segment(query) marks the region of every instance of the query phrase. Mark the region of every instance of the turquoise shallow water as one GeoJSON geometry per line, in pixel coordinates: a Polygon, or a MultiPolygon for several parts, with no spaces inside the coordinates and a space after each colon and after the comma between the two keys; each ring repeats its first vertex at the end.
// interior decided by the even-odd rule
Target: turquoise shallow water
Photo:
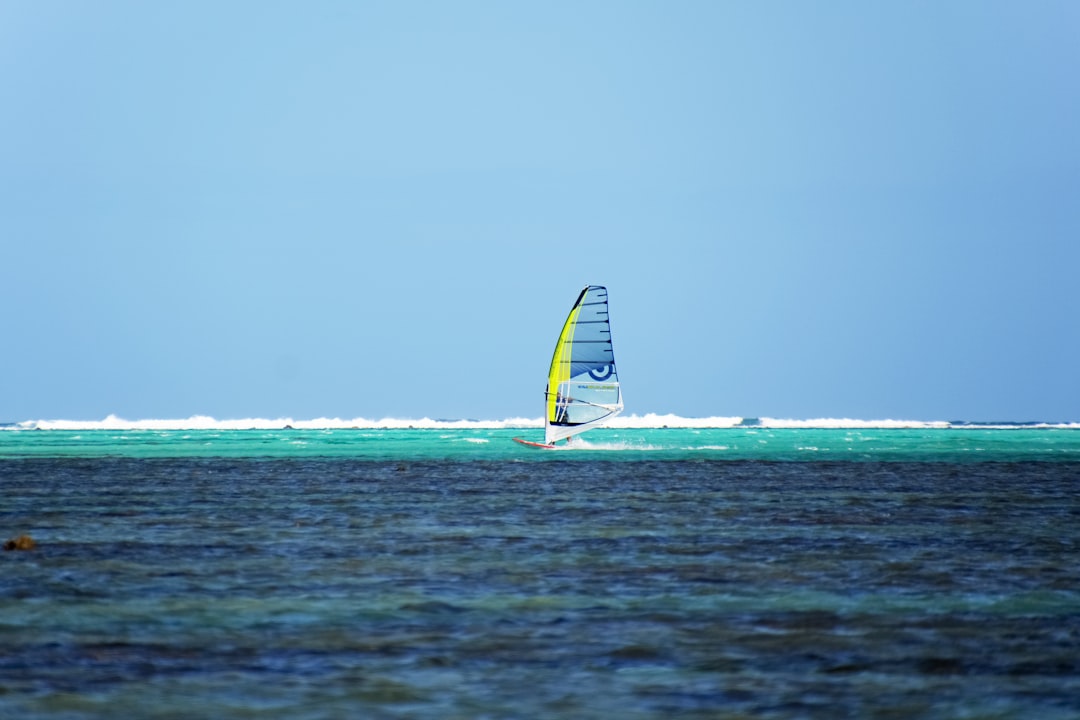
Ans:
{"type": "Polygon", "coordinates": [[[1077,432],[1068,430],[657,430],[600,431],[581,449],[554,452],[519,448],[509,438],[529,430],[0,432],[0,526],[5,538],[29,533],[37,548],[0,553],[0,717],[541,717],[749,717],[776,718],[896,717],[1069,718],[1080,716],[1080,470],[1077,432]]]}
{"type": "Polygon", "coordinates": [[[429,459],[546,461],[566,458],[623,461],[692,459],[807,461],[812,460],[985,462],[990,461],[1080,461],[1080,428],[1034,428],[1019,426],[1007,429],[967,428],[798,428],[687,428],[599,429],[578,440],[576,447],[562,447],[556,452],[526,449],[510,441],[516,436],[540,441],[543,431],[532,429],[336,429],[314,430],[271,429],[235,430],[0,430],[0,457],[54,456],[83,457],[338,457],[372,459],[425,458],[429,459]]]}

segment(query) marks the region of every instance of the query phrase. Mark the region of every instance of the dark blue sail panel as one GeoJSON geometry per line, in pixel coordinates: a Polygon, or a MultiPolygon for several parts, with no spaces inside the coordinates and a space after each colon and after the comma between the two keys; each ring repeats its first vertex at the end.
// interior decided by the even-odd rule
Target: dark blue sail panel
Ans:
{"type": "Polygon", "coordinates": [[[577,377],[588,372],[595,380],[609,380],[616,383],[614,359],[609,319],[606,287],[598,286],[589,286],[583,291],[575,305],[579,310],[572,322],[572,331],[566,340],[570,345],[570,377],[577,377]]]}

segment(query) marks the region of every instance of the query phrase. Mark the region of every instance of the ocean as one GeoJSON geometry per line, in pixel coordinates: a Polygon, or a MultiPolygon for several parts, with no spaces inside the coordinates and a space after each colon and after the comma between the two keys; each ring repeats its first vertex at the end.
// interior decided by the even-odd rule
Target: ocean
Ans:
{"type": "Polygon", "coordinates": [[[1073,424],[996,424],[738,420],[695,421],[650,417],[591,432],[574,447],[552,451],[520,447],[511,438],[542,436],[534,421],[127,421],[15,423],[0,431],[0,542],[29,535],[33,548],[0,552],[0,717],[293,718],[1080,718],[1080,426],[1073,424]]]}

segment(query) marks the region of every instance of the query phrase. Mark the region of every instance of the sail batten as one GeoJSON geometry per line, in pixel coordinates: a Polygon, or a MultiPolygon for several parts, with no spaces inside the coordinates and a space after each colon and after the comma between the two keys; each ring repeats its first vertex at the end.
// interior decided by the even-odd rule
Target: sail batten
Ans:
{"type": "Polygon", "coordinates": [[[619,413],[623,408],[621,392],[615,367],[610,328],[607,290],[602,286],[587,286],[581,293],[571,310],[560,333],[551,362],[545,394],[545,440],[550,444],[600,425],[619,413]]]}

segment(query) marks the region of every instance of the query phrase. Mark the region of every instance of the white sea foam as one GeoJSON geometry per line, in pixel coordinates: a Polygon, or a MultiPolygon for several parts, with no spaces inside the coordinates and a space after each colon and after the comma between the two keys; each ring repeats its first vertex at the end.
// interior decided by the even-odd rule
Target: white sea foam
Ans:
{"type": "MultiPolygon", "coordinates": [[[[279,430],[286,429],[319,430],[352,429],[390,430],[397,429],[522,429],[543,427],[543,418],[514,417],[498,420],[407,418],[320,418],[301,420],[286,417],[219,419],[203,415],[195,415],[185,419],[150,419],[128,420],[112,414],[101,420],[31,420],[3,426],[5,429],[24,430],[30,429],[79,431],[90,430],[128,431],[141,430],[166,431],[203,430],[279,430]]],[[[1080,429],[1080,422],[1062,423],[962,423],[887,419],[875,420],[824,418],[810,419],[750,418],[723,416],[699,417],[684,417],[672,414],[647,413],[642,415],[633,414],[615,417],[607,426],[614,429],[647,429],[668,428],[691,429],[948,429],[998,429],[1039,428],[1080,429]]]]}
{"type": "Polygon", "coordinates": [[[691,418],[682,417],[672,414],[664,414],[649,413],[639,416],[635,414],[618,416],[608,423],[608,427],[629,429],[646,428],[729,428],[739,426],[745,419],[741,417],[714,417],[691,418]]]}
{"type": "Polygon", "coordinates": [[[791,419],[761,418],[758,424],[762,427],[778,429],[797,429],[801,428],[828,429],[913,429],[946,428],[951,427],[950,422],[940,421],[919,421],[884,419],[880,420],[863,420],[846,418],[842,419],[823,418],[799,420],[791,419]]]}
{"type": "Polygon", "coordinates": [[[323,417],[307,420],[298,420],[286,417],[273,419],[261,418],[216,419],[209,416],[197,415],[184,419],[151,419],[129,420],[111,415],[102,420],[36,420],[17,423],[12,427],[20,429],[65,430],[237,430],[326,429],[486,429],[543,427],[543,419],[513,418],[502,420],[434,420],[429,418],[411,419],[386,418],[380,419],[357,418],[349,419],[323,417]]]}
{"type": "Polygon", "coordinates": [[[650,451],[662,449],[650,444],[643,444],[627,442],[600,442],[587,440],[582,436],[576,436],[571,444],[558,445],[553,449],[561,451],[650,451]]]}

